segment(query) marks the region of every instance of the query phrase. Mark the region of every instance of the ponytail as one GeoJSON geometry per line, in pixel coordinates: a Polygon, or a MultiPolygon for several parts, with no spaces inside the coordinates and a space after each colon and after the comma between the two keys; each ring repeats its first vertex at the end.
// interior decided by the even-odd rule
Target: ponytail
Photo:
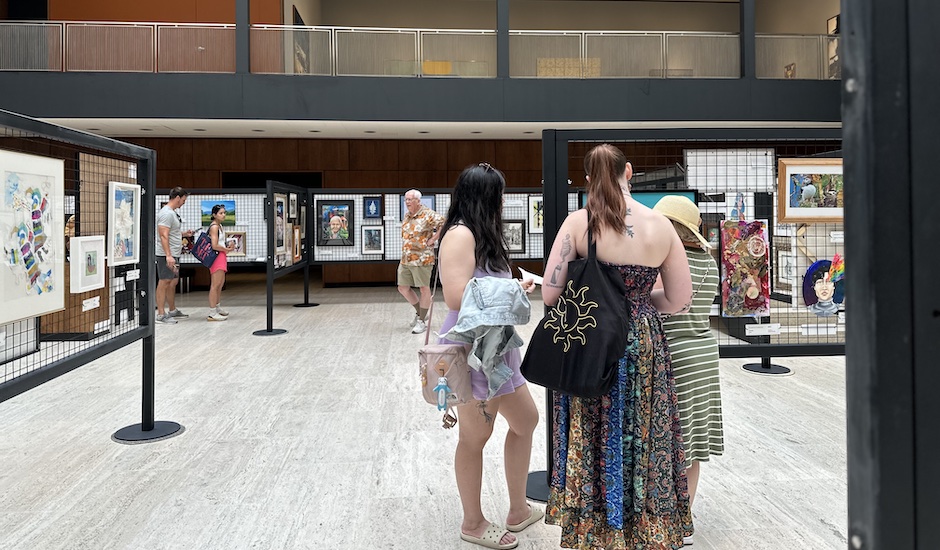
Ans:
{"type": "Polygon", "coordinates": [[[627,160],[623,152],[607,143],[595,147],[585,156],[584,165],[588,180],[586,188],[588,195],[586,209],[589,215],[589,229],[597,236],[605,227],[621,234],[626,233],[626,201],[617,179],[625,173],[627,160]]]}

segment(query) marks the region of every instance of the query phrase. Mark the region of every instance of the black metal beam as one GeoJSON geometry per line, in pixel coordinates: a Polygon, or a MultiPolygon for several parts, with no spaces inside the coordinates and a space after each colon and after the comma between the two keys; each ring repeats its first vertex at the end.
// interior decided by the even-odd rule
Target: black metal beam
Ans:
{"type": "Polygon", "coordinates": [[[497,78],[510,78],[509,32],[509,16],[510,12],[509,5],[509,0],[497,0],[497,78]]]}
{"type": "Polygon", "coordinates": [[[236,10],[235,48],[236,66],[236,74],[246,74],[250,72],[250,0],[235,0],[236,10]]]}
{"type": "Polygon", "coordinates": [[[740,0],[740,44],[741,66],[740,77],[743,79],[756,79],[756,0],[740,0]]]}

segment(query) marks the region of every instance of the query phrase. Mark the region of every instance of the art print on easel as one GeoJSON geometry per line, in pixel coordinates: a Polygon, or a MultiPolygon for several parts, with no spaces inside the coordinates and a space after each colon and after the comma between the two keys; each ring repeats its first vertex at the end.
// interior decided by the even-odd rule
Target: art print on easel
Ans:
{"type": "Polygon", "coordinates": [[[0,308],[0,324],[62,310],[65,303],[64,272],[65,267],[64,176],[64,161],[0,150],[0,183],[2,187],[0,198],[0,236],[5,260],[0,268],[0,302],[4,307],[0,308]]]}
{"type": "Polygon", "coordinates": [[[75,237],[71,238],[70,257],[70,293],[75,294],[99,289],[105,287],[105,236],[87,236],[85,237],[75,237]]]}
{"type": "Polygon", "coordinates": [[[139,185],[111,181],[109,185],[109,219],[108,229],[109,252],[110,265],[115,266],[139,263],[140,217],[140,210],[141,194],[139,185]]]}

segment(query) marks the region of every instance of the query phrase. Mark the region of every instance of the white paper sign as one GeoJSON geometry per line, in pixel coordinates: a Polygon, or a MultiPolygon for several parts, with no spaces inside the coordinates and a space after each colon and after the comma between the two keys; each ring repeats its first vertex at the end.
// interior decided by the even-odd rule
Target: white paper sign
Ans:
{"type": "Polygon", "coordinates": [[[508,199],[503,201],[503,207],[525,207],[526,203],[525,199],[508,199]]]}
{"type": "Polygon", "coordinates": [[[388,215],[381,218],[385,221],[397,221],[397,219],[396,217],[391,215],[388,215]]]}
{"type": "Polygon", "coordinates": [[[139,279],[140,277],[140,269],[133,269],[135,270],[130,270],[126,272],[125,280],[128,282],[139,279]]]}
{"type": "Polygon", "coordinates": [[[801,334],[805,336],[828,335],[833,335],[837,334],[837,325],[833,324],[805,324],[800,326],[801,334]]]}
{"type": "Polygon", "coordinates": [[[760,336],[779,335],[781,332],[781,325],[778,323],[769,323],[767,324],[750,324],[745,326],[746,336],[760,336]]]}
{"type": "Polygon", "coordinates": [[[83,312],[95,309],[100,307],[100,296],[95,296],[95,297],[84,300],[82,304],[82,310],[83,312]]]}
{"type": "Polygon", "coordinates": [[[844,243],[844,231],[830,231],[830,243],[844,243]]]}
{"type": "Polygon", "coordinates": [[[320,251],[321,255],[333,255],[333,251],[331,250],[322,250],[320,251]]]}
{"type": "Polygon", "coordinates": [[[521,276],[523,280],[531,279],[538,285],[543,285],[543,277],[532,273],[527,271],[520,267],[516,267],[520,272],[521,276]]]}

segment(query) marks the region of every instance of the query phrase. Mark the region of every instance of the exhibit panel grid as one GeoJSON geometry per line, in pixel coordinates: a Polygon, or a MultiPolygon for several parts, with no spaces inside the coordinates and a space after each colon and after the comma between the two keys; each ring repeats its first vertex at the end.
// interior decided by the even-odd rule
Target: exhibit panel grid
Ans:
{"type": "Polygon", "coordinates": [[[152,333],[144,291],[152,270],[146,260],[152,252],[153,231],[146,226],[152,221],[147,185],[152,185],[153,152],[144,148],[74,131],[0,110],[0,228],[5,260],[0,270],[0,369],[0,402],[152,333]]]}
{"type": "MultiPolygon", "coordinates": [[[[212,207],[221,203],[226,209],[226,218],[222,225],[227,239],[236,244],[236,250],[228,255],[228,263],[256,263],[266,261],[267,237],[267,227],[264,209],[265,195],[262,190],[232,190],[221,193],[217,190],[196,189],[192,190],[186,189],[190,194],[185,204],[178,209],[183,230],[191,229],[196,232],[191,239],[184,239],[184,250],[180,260],[181,264],[199,264],[199,260],[190,253],[192,244],[201,232],[208,230],[212,207]]],[[[159,212],[168,199],[168,190],[162,190],[156,195],[155,212],[159,212]]]]}
{"type": "Polygon", "coordinates": [[[608,142],[621,149],[633,165],[632,198],[652,208],[664,195],[679,194],[697,203],[703,219],[699,230],[711,246],[709,251],[719,272],[719,284],[710,315],[712,330],[724,355],[763,356],[765,352],[748,355],[747,348],[757,344],[777,349],[772,355],[843,353],[845,340],[845,279],[852,262],[844,257],[843,199],[841,141],[833,138],[743,139],[675,139],[628,140],[624,139],[569,141],[567,174],[572,180],[567,193],[567,213],[583,206],[586,199],[583,165],[584,155],[597,144],[608,142]]]}

